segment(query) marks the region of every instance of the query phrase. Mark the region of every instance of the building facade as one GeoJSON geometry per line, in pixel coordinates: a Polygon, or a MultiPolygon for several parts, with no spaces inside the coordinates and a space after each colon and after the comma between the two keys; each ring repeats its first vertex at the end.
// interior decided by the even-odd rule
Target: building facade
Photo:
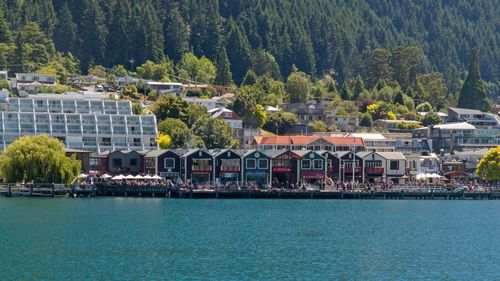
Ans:
{"type": "Polygon", "coordinates": [[[21,136],[26,135],[47,134],[61,140],[67,148],[85,150],[98,153],[108,150],[148,150],[157,148],[156,140],[157,136],[156,119],[154,115],[133,115],[130,101],[101,100],[87,99],[77,94],[73,95],[47,95],[31,96],[27,98],[18,98],[0,97],[0,149],[4,149],[8,145],[21,136]]]}

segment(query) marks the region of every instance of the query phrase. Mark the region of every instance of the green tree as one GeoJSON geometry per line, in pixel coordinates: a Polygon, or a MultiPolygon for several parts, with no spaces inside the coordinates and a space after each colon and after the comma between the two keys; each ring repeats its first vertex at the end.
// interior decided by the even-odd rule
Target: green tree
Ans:
{"type": "Polygon", "coordinates": [[[286,90],[288,94],[291,103],[301,103],[307,101],[309,95],[311,91],[311,85],[309,79],[306,74],[295,69],[288,77],[286,85],[286,90]]]}
{"type": "Polygon", "coordinates": [[[266,50],[258,50],[254,52],[251,61],[251,68],[254,73],[258,76],[268,75],[274,79],[280,79],[281,77],[279,66],[276,61],[274,56],[266,50]]]}
{"type": "Polygon", "coordinates": [[[199,119],[194,125],[193,131],[195,135],[199,136],[203,141],[207,149],[224,148],[237,148],[239,144],[239,140],[234,137],[233,132],[230,126],[221,118],[213,118],[209,117],[199,119]]]}
{"type": "Polygon", "coordinates": [[[347,82],[344,82],[341,89],[341,92],[340,92],[342,100],[351,100],[353,96],[351,89],[349,87],[347,82]]]}
{"type": "Polygon", "coordinates": [[[68,184],[77,176],[81,168],[80,162],[73,157],[66,157],[63,144],[57,139],[44,135],[37,135],[35,136],[22,136],[6,148],[0,157],[0,173],[4,181],[12,183],[26,182],[45,183],[61,183],[68,184]]]}
{"type": "Polygon", "coordinates": [[[183,54],[189,52],[189,39],[190,33],[189,26],[183,19],[177,6],[172,4],[173,7],[171,7],[164,25],[164,37],[165,41],[164,43],[168,57],[176,61],[180,60],[183,54]]]}
{"type": "Polygon", "coordinates": [[[158,123],[158,132],[165,135],[169,135],[171,139],[171,146],[175,148],[186,148],[191,135],[190,130],[186,124],[182,120],[172,118],[168,118],[158,123]]]}
{"type": "Polygon", "coordinates": [[[56,27],[54,31],[54,42],[58,50],[64,53],[70,52],[74,49],[77,38],[77,26],[73,20],[73,16],[69,7],[68,3],[64,3],[61,9],[58,13],[56,27]]]}
{"type": "Polygon", "coordinates": [[[312,121],[308,123],[308,126],[311,127],[314,132],[327,132],[329,131],[328,127],[323,121],[319,120],[315,121],[312,121]]]}
{"type": "Polygon", "coordinates": [[[435,125],[443,123],[443,121],[439,116],[438,114],[433,111],[431,111],[426,114],[425,115],[422,120],[422,124],[425,126],[435,125]]]}
{"type": "MultiPolygon", "coordinates": [[[[156,117],[159,122],[168,118],[172,118],[186,120],[187,112],[189,105],[187,102],[177,97],[173,97],[168,95],[165,95],[160,98],[157,101],[152,107],[151,109],[153,113],[156,117]]],[[[171,133],[170,135],[173,137],[171,133]]]]}
{"type": "Polygon", "coordinates": [[[416,107],[416,111],[421,112],[428,112],[432,111],[432,107],[429,102],[425,102],[420,104],[416,107]]]}
{"type": "Polygon", "coordinates": [[[5,18],[4,12],[1,8],[0,11],[0,43],[11,43],[12,39],[11,31],[10,30],[10,25],[9,23],[5,18]]]}
{"type": "Polygon", "coordinates": [[[353,91],[353,100],[356,100],[363,96],[366,91],[366,89],[363,81],[360,75],[357,75],[354,84],[353,91]]]}
{"type": "Polygon", "coordinates": [[[490,149],[480,160],[476,170],[477,176],[481,178],[489,181],[500,180],[500,146],[490,149]]]}
{"type": "Polygon", "coordinates": [[[402,105],[404,105],[404,97],[402,92],[400,91],[398,91],[394,97],[394,103],[402,105]]]}
{"type": "Polygon", "coordinates": [[[475,48],[471,50],[469,67],[468,74],[464,83],[461,90],[458,102],[459,107],[467,108],[476,109],[484,111],[490,111],[491,107],[488,99],[485,85],[480,76],[479,61],[479,48],[475,48]]]}
{"type": "Polygon", "coordinates": [[[178,75],[185,79],[190,80],[201,83],[213,83],[216,75],[216,68],[212,61],[211,61],[203,55],[201,58],[196,57],[193,53],[185,53],[180,60],[176,66],[177,71],[178,75]]]}
{"type": "Polygon", "coordinates": [[[138,115],[142,115],[144,111],[143,109],[143,105],[139,102],[134,102],[132,105],[133,114],[138,115]]]}
{"type": "Polygon", "coordinates": [[[214,81],[215,84],[220,85],[226,86],[232,84],[233,84],[232,75],[230,68],[230,65],[226,50],[224,46],[219,52],[217,62],[217,74],[214,81]]]}
{"type": "Polygon", "coordinates": [[[170,59],[165,59],[159,63],[155,63],[151,61],[147,61],[136,69],[138,76],[141,78],[149,80],[160,81],[166,82],[170,81],[169,76],[175,73],[173,63],[170,59]]]}
{"type": "Polygon", "coordinates": [[[373,126],[373,122],[371,114],[370,115],[367,111],[366,113],[364,113],[360,121],[359,125],[362,126],[367,127],[371,127],[373,126]]]}
{"type": "Polygon", "coordinates": [[[91,44],[93,48],[79,48],[82,69],[88,69],[93,62],[100,61],[104,61],[106,52],[108,31],[106,27],[106,19],[101,7],[97,0],[82,0],[83,11],[81,11],[80,22],[78,32],[82,44],[91,44]]]}
{"type": "Polygon", "coordinates": [[[288,112],[276,112],[268,115],[266,122],[263,128],[267,131],[278,134],[283,134],[294,126],[294,125],[299,123],[299,120],[296,114],[288,112]]]}
{"type": "Polygon", "coordinates": [[[386,49],[378,48],[379,49],[374,49],[372,53],[370,58],[369,77],[369,81],[371,86],[375,85],[378,81],[388,79],[390,78],[390,73],[391,69],[389,63],[390,56],[390,52],[386,49]]]}
{"type": "Polygon", "coordinates": [[[37,23],[33,22],[29,22],[17,33],[16,40],[16,61],[19,66],[16,69],[20,71],[31,72],[43,67],[48,64],[51,58],[55,53],[55,48],[51,39],[41,31],[37,23]]]}
{"type": "Polygon", "coordinates": [[[242,84],[242,86],[247,85],[251,85],[255,84],[257,80],[257,76],[253,70],[249,69],[244,77],[242,84]]]}
{"type": "Polygon", "coordinates": [[[234,20],[230,18],[228,25],[228,30],[226,47],[228,52],[227,53],[228,58],[231,63],[231,70],[234,79],[237,84],[240,84],[243,80],[243,78],[249,69],[250,65],[251,52],[250,47],[248,40],[243,33],[234,20]]]}

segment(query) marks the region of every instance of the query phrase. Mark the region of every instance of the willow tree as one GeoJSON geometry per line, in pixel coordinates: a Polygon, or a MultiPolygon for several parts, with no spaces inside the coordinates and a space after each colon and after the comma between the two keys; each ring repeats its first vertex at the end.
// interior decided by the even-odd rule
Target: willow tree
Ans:
{"type": "Polygon", "coordinates": [[[36,136],[24,136],[15,141],[4,150],[0,157],[0,174],[4,181],[14,183],[23,182],[46,183],[70,183],[76,176],[79,172],[81,167],[80,162],[73,157],[66,157],[63,144],[58,140],[47,135],[38,135],[36,136]]]}

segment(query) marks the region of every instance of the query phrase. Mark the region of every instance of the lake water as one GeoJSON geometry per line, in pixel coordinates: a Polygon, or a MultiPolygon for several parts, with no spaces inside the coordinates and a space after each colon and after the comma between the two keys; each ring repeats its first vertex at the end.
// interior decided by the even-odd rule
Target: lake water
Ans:
{"type": "Polygon", "coordinates": [[[0,198],[0,280],[500,280],[500,201],[460,201],[320,200],[182,200],[126,198],[61,199],[0,198]]]}

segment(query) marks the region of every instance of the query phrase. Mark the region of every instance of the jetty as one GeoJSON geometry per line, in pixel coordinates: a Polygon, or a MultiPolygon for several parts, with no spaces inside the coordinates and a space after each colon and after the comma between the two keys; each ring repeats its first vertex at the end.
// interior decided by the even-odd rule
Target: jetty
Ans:
{"type": "Polygon", "coordinates": [[[64,196],[68,194],[69,190],[66,185],[62,184],[0,184],[0,196],[13,197],[60,197],[64,196]]]}
{"type": "Polygon", "coordinates": [[[127,197],[154,197],[169,198],[192,199],[392,199],[397,200],[406,199],[410,200],[414,199],[431,200],[435,199],[448,200],[493,200],[500,199],[500,191],[449,191],[442,189],[434,189],[418,190],[404,189],[381,191],[348,191],[328,190],[324,191],[314,190],[309,190],[305,191],[299,190],[275,189],[269,190],[240,190],[176,189],[167,188],[163,186],[99,186],[96,191],[96,196],[127,197]]]}

